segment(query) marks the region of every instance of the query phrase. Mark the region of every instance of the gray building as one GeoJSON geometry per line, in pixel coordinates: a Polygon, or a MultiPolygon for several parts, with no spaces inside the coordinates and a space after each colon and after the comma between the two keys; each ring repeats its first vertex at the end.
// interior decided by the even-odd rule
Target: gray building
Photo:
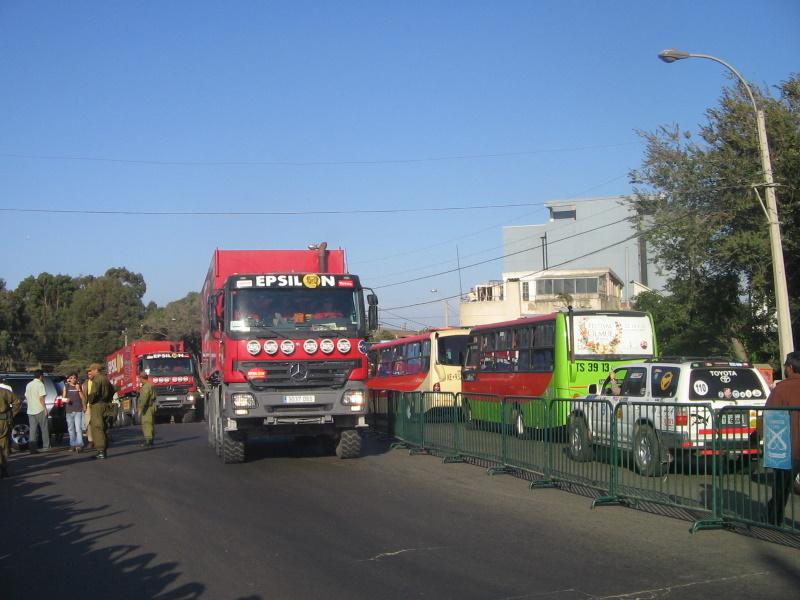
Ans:
{"type": "Polygon", "coordinates": [[[507,273],[536,273],[544,269],[586,269],[609,268],[623,280],[622,301],[626,303],[638,292],[647,288],[659,290],[663,289],[666,278],[658,274],[643,240],[635,236],[637,232],[630,220],[630,202],[625,195],[574,200],[549,202],[545,204],[550,216],[548,223],[529,225],[503,227],[504,262],[503,271],[507,273]]]}

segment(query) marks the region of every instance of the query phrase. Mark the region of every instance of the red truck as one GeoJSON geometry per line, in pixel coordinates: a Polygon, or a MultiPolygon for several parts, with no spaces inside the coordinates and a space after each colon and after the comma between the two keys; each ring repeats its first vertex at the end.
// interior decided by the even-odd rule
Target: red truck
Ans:
{"type": "Polygon", "coordinates": [[[344,249],[329,250],[324,242],[304,250],[215,250],[202,291],[202,342],[201,375],[210,387],[205,404],[209,442],[225,464],[245,461],[248,437],[276,435],[317,436],[324,438],[341,459],[361,456],[361,430],[366,427],[368,365],[366,335],[377,327],[377,297],[369,290],[365,311],[364,292],[358,277],[347,273],[344,249]]]}
{"type": "Polygon", "coordinates": [[[202,395],[198,389],[195,363],[190,353],[186,352],[182,341],[157,341],[141,340],[132,342],[106,357],[108,377],[117,392],[119,403],[117,423],[123,426],[138,422],[137,403],[139,387],[138,374],[143,371],[149,374],[157,394],[157,418],[172,417],[177,421],[190,422],[195,420],[197,410],[201,403],[202,395]]]}

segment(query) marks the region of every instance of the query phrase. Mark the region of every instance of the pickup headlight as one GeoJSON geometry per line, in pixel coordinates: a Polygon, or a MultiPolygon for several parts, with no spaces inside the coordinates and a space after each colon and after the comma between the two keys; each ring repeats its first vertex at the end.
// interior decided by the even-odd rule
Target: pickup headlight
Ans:
{"type": "Polygon", "coordinates": [[[256,401],[254,396],[250,393],[232,393],[231,396],[231,401],[235,409],[236,408],[256,408],[256,401]]]}
{"type": "Polygon", "coordinates": [[[345,392],[342,403],[351,407],[351,411],[358,411],[363,408],[365,401],[365,393],[361,390],[349,390],[345,392]]]}

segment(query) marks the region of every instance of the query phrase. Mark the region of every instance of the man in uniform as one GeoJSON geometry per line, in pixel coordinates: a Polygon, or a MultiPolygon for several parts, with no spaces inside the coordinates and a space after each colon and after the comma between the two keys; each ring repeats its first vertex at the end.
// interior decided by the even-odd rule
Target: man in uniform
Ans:
{"type": "Polygon", "coordinates": [[[87,387],[87,401],[91,412],[90,424],[94,445],[98,451],[96,458],[105,460],[107,443],[106,436],[106,425],[105,416],[109,404],[113,398],[114,390],[107,377],[101,372],[102,366],[98,363],[93,363],[86,369],[89,380],[87,387]]]}
{"type": "Polygon", "coordinates": [[[20,402],[9,386],[5,384],[5,378],[0,375],[0,478],[8,477],[7,463],[10,444],[10,439],[14,416],[20,411],[20,402]]]}
{"type": "Polygon", "coordinates": [[[156,408],[156,393],[154,387],[148,380],[148,374],[142,370],[139,374],[140,387],[137,410],[140,416],[141,423],[144,439],[143,447],[152,447],[154,435],[154,424],[156,408]]]}

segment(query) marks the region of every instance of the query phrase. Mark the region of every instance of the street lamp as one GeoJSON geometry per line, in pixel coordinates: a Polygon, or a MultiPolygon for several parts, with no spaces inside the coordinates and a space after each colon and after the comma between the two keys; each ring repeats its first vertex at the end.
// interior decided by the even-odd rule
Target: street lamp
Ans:
{"type": "MultiPolygon", "coordinates": [[[[779,359],[783,361],[788,353],[794,350],[788,293],[785,272],[778,211],[766,130],[764,113],[757,105],[751,89],[746,80],[733,66],[719,58],[707,54],[691,53],[676,49],[666,49],[657,55],[662,61],[669,63],[688,58],[705,58],[721,64],[733,73],[742,84],[750,99],[756,116],[757,133],[764,176],[764,184],[766,199],[765,211],[769,225],[769,230],[775,294],[780,353],[779,359]]],[[[761,200],[754,185],[755,192],[761,200]]]]}

